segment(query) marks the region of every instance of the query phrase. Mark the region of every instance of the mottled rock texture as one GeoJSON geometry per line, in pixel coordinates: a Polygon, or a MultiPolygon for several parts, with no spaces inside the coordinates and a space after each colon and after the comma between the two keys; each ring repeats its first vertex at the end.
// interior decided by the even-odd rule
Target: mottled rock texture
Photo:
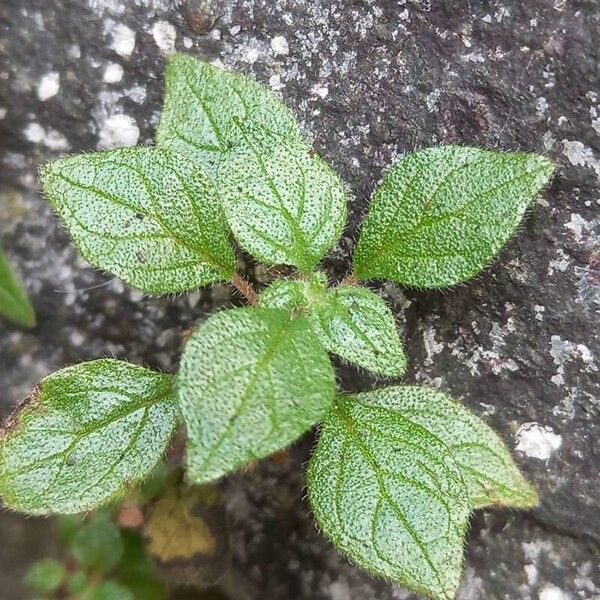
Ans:
{"type": "MultiPolygon", "coordinates": [[[[172,371],[181,347],[181,332],[213,310],[238,301],[225,285],[175,298],[149,298],[86,266],[36,190],[36,165],[55,156],[118,144],[151,143],[160,110],[164,55],[176,48],[252,75],[281,94],[302,120],[317,149],[338,169],[352,194],[346,237],[325,263],[332,276],[343,276],[370,193],[392,158],[412,149],[447,142],[546,152],[557,162],[556,180],[533,207],[518,234],[498,260],[472,283],[439,292],[417,292],[386,285],[379,288],[391,301],[403,331],[412,365],[406,380],[436,385],[459,397],[500,431],[541,493],[541,506],[527,515],[487,510],[473,518],[461,599],[591,599],[600,597],[600,351],[599,342],[600,278],[600,12],[597,0],[187,0],[2,0],[0,10],[0,240],[26,280],[38,313],[39,327],[27,333],[0,324],[0,413],[5,414],[43,374],[72,363],[108,354],[172,371]]],[[[245,595],[252,600],[387,600],[412,597],[396,586],[375,580],[346,563],[316,531],[305,503],[303,466],[313,441],[308,435],[283,462],[264,462],[253,471],[231,477],[224,486],[232,527],[235,565],[249,582],[245,595]]],[[[40,523],[5,514],[0,517],[0,599],[26,598],[18,580],[24,563],[39,550],[40,523]]],[[[378,383],[342,366],[341,386],[355,390],[378,383]]],[[[248,271],[258,284],[267,280],[265,270],[248,271]]]]}

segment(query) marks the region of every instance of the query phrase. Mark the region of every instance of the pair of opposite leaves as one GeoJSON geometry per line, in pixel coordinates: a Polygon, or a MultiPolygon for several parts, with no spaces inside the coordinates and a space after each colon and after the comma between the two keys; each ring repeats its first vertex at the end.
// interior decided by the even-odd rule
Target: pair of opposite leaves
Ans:
{"type": "MultiPolygon", "coordinates": [[[[495,434],[440,393],[414,388],[394,388],[334,401],[334,375],[323,347],[382,374],[400,374],[405,362],[391,315],[380,299],[366,290],[346,286],[327,293],[318,277],[308,282],[279,282],[265,292],[260,309],[229,311],[213,316],[187,344],[179,376],[179,399],[188,425],[190,478],[200,481],[211,479],[284,446],[325,416],[325,426],[308,475],[311,500],[320,524],[341,549],[364,566],[418,590],[449,597],[459,581],[462,537],[470,508],[495,501],[515,505],[529,505],[536,499],[495,434]],[[427,398],[428,422],[420,424],[409,407],[420,397],[427,398]],[[308,300],[310,317],[289,318],[290,301],[297,307],[308,300]],[[372,472],[369,484],[358,489],[351,478],[372,472]],[[496,467],[480,471],[485,455],[496,467]],[[337,471],[341,461],[355,466],[337,471]],[[388,334],[373,342],[378,330],[388,334]]],[[[87,259],[149,293],[183,291],[234,275],[234,256],[228,238],[227,223],[242,246],[262,262],[291,264],[309,274],[338,237],[345,221],[345,196],[338,177],[303,143],[291,114],[267,91],[253,82],[180,56],[171,60],[167,74],[167,99],[158,135],[158,147],[111,151],[56,161],[42,171],[43,188],[87,259]]],[[[7,504],[32,512],[81,510],[120,493],[126,483],[144,477],[165,448],[178,417],[170,377],[116,361],[95,361],[51,375],[3,433],[0,482],[7,504]]],[[[527,205],[552,172],[547,160],[533,155],[496,153],[471,148],[441,147],[412,154],[392,168],[376,192],[355,253],[354,270],[358,278],[386,278],[419,287],[440,287],[468,279],[488,263],[516,227],[527,205]]]]}

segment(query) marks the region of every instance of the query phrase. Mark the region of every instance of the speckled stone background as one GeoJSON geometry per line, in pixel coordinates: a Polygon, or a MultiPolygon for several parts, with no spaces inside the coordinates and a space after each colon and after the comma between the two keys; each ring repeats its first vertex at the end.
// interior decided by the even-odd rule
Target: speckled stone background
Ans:
{"type": "MultiPolygon", "coordinates": [[[[443,142],[540,151],[554,158],[559,171],[552,185],[534,205],[519,232],[498,260],[472,283],[442,292],[418,293],[386,285],[379,288],[390,300],[403,330],[412,365],[406,380],[439,386],[453,393],[499,430],[541,492],[542,506],[527,514],[488,510],[474,515],[460,599],[600,599],[600,316],[600,6],[597,0],[186,0],[1,0],[0,13],[0,241],[26,280],[40,321],[34,332],[23,332],[0,323],[0,412],[3,416],[44,374],[68,364],[109,354],[172,371],[177,363],[183,331],[213,310],[237,302],[226,285],[175,298],[149,298],[88,267],[69,244],[67,236],[38,194],[34,172],[39,162],[71,152],[152,141],[160,109],[164,57],[176,48],[252,75],[282,95],[304,123],[315,146],[340,172],[351,193],[351,215],[345,237],[325,263],[332,277],[343,276],[370,192],[391,160],[412,149],[443,142]]],[[[224,485],[237,571],[248,581],[240,598],[279,600],[384,600],[415,598],[398,587],[373,579],[346,563],[316,531],[305,504],[303,466],[313,441],[309,434],[283,462],[264,462],[253,471],[231,477],[224,485]]],[[[45,522],[0,514],[0,599],[26,598],[18,579],[27,563],[53,545],[45,522]]],[[[341,386],[358,390],[378,383],[342,366],[341,386]]],[[[249,267],[249,275],[262,285],[269,273],[249,267]]]]}

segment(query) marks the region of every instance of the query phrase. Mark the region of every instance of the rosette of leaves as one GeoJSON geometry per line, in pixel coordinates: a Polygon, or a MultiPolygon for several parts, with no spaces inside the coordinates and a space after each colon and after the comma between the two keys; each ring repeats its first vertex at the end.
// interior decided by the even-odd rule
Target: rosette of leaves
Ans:
{"type": "Polygon", "coordinates": [[[167,67],[166,100],[155,147],[114,150],[59,159],[41,169],[43,191],[89,262],[149,294],[189,291],[216,281],[231,281],[250,306],[221,311],[201,323],[186,343],[178,372],[173,377],[110,359],[70,367],[45,378],[5,425],[0,442],[0,490],[8,507],[36,514],[87,510],[112,499],[144,478],[161,456],[180,417],[187,428],[186,476],[192,483],[210,482],[287,446],[313,426],[323,423],[308,471],[309,500],[321,529],[344,554],[367,570],[434,598],[452,599],[459,583],[465,533],[471,511],[488,505],[527,507],[537,504],[537,494],[518,469],[501,439],[482,421],[444,393],[423,387],[393,385],[351,396],[336,391],[331,354],[382,377],[401,378],[407,363],[395,318],[383,298],[363,284],[380,278],[416,288],[446,288],[482,273],[516,229],[529,205],[550,178],[554,167],[546,158],[531,153],[494,151],[462,146],[443,146],[417,151],[396,161],[376,188],[355,250],[351,275],[332,288],[318,266],[341,234],[346,218],[346,192],[338,176],[304,139],[290,112],[273,94],[255,82],[184,56],[175,56],[167,67]],[[259,294],[235,269],[234,239],[251,256],[267,265],[289,264],[297,275],[274,282],[259,294]]]}

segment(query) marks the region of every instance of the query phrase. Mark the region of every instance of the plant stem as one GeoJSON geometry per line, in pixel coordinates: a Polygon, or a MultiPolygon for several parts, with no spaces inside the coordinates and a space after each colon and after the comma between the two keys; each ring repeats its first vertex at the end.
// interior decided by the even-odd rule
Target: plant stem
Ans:
{"type": "Polygon", "coordinates": [[[345,276],[339,285],[342,286],[352,286],[357,284],[358,280],[355,274],[353,273],[348,274],[350,275],[345,276]]]}
{"type": "Polygon", "coordinates": [[[242,276],[236,273],[231,279],[231,283],[238,292],[242,295],[249,305],[254,306],[257,304],[257,300],[258,296],[256,291],[252,284],[248,280],[242,276]]]}

